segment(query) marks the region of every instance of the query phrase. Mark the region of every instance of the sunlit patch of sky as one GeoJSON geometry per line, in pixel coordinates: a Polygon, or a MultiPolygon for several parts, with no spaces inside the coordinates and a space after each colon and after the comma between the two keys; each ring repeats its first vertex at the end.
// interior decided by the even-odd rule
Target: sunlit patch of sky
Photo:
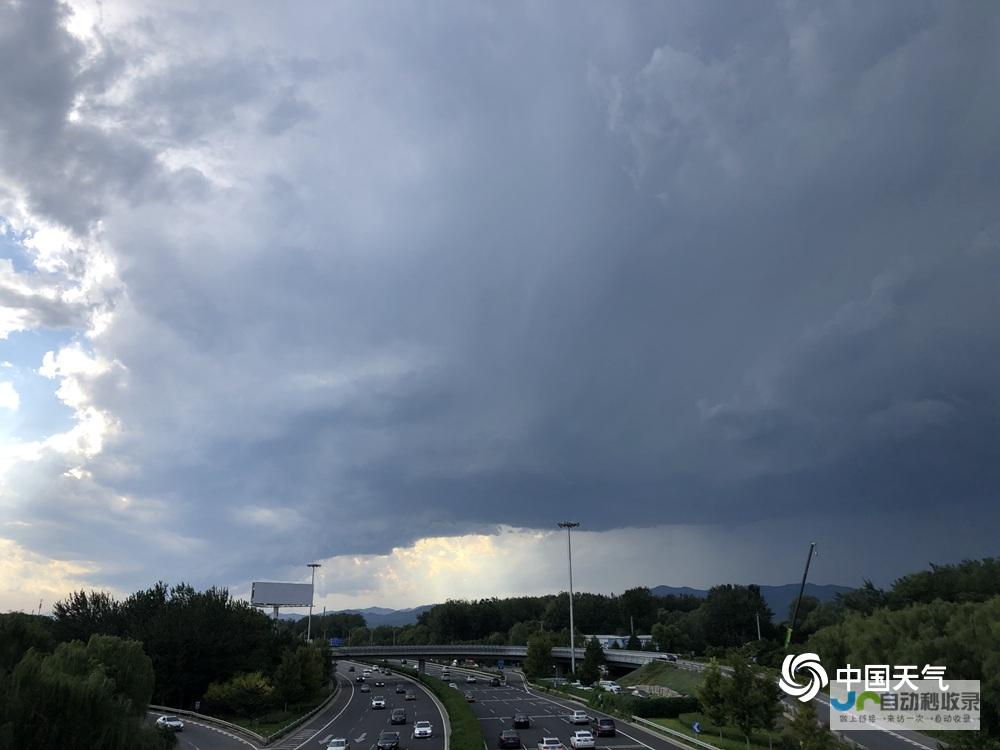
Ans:
{"type": "Polygon", "coordinates": [[[6,340],[0,342],[0,360],[10,364],[0,371],[0,380],[11,382],[20,396],[21,406],[17,411],[0,410],[0,439],[4,442],[42,440],[52,434],[70,429],[74,423],[72,410],[54,395],[60,383],[38,373],[46,351],[57,351],[71,342],[75,336],[72,331],[37,330],[12,333],[6,340]]]}
{"type": "Polygon", "coordinates": [[[0,216],[0,258],[10,259],[16,272],[21,273],[29,272],[34,270],[33,260],[28,250],[21,244],[25,237],[14,231],[4,219],[4,217],[0,216]]]}

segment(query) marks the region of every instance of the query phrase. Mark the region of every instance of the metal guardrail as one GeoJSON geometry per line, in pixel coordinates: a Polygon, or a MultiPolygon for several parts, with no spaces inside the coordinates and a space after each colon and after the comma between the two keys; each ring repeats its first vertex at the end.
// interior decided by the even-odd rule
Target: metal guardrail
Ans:
{"type": "Polygon", "coordinates": [[[267,739],[261,735],[238,725],[211,716],[205,715],[192,711],[150,704],[148,708],[150,712],[170,715],[174,714],[196,718],[208,723],[221,725],[237,732],[248,735],[263,744],[267,744],[267,739]]]}
{"type": "Polygon", "coordinates": [[[640,717],[632,715],[630,719],[634,722],[648,727],[677,739],[704,749],[705,750],[721,750],[718,747],[704,741],[693,738],[688,735],[640,717]]]}
{"type": "Polygon", "coordinates": [[[341,685],[339,681],[335,681],[335,688],[326,699],[313,709],[292,722],[264,738],[264,743],[269,744],[289,733],[294,729],[300,726],[326,707],[329,703],[333,701],[340,691],[341,685]]]}

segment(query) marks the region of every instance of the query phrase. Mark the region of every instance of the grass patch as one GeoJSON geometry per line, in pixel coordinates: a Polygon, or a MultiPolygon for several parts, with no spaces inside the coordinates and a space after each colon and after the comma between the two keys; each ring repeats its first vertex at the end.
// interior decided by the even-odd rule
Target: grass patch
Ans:
{"type": "Polygon", "coordinates": [[[466,701],[462,692],[450,687],[442,680],[407,667],[397,666],[392,670],[404,673],[422,682],[439,698],[446,709],[451,727],[450,746],[452,750],[482,750],[485,740],[479,722],[470,706],[466,701]]]}
{"type": "MultiPolygon", "coordinates": [[[[651,719],[655,723],[682,733],[690,737],[702,740],[724,750],[746,750],[747,746],[745,738],[737,729],[730,727],[723,727],[721,740],[719,729],[713,725],[703,716],[699,713],[688,713],[672,719],[651,719]],[[693,731],[692,724],[700,721],[702,731],[699,735],[693,731]]],[[[750,737],[750,750],[769,750],[768,734],[759,732],[750,737]]],[[[780,747],[780,730],[776,729],[771,735],[774,747],[780,747]]]]}
{"type": "Polygon", "coordinates": [[[668,662],[653,661],[648,663],[620,679],[618,683],[624,687],[629,687],[637,685],[655,685],[669,688],[682,695],[694,695],[703,680],[703,674],[698,671],[683,669],[677,667],[668,662]]]}
{"type": "Polygon", "coordinates": [[[273,709],[256,717],[237,717],[221,715],[217,715],[218,718],[249,730],[265,737],[276,732],[315,708],[328,698],[330,694],[326,693],[318,699],[289,706],[288,710],[278,709],[273,709]]]}

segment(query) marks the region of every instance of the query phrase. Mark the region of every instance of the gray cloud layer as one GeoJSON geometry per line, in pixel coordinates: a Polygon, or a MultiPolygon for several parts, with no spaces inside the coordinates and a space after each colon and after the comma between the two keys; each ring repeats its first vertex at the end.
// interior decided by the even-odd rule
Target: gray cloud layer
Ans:
{"type": "MultiPolygon", "coordinates": [[[[121,423],[81,482],[62,476],[62,466],[24,465],[17,481],[18,539],[48,554],[107,561],[113,579],[132,582],[141,574],[111,561],[144,554],[195,577],[191,556],[211,554],[214,574],[232,577],[337,553],[382,551],[413,539],[500,524],[545,528],[562,516],[580,517],[590,528],[800,518],[804,528],[827,523],[830,509],[907,507],[916,515],[949,503],[969,522],[996,524],[1000,425],[998,118],[998,19],[990,3],[899,2],[738,7],[683,3],[670,6],[392,5],[317,6],[282,15],[273,7],[151,12],[104,31],[92,49],[67,34],[57,5],[30,3],[2,5],[0,60],[2,166],[40,215],[83,231],[97,222],[127,291],[93,348],[121,365],[86,380],[90,400],[121,423]],[[134,498],[135,514],[109,523],[101,508],[119,494],[134,498]],[[165,523],[176,536],[147,552],[148,539],[165,523]]],[[[943,557],[963,556],[961,538],[942,540],[943,557]]],[[[878,559],[860,552],[852,574],[878,559]]]]}

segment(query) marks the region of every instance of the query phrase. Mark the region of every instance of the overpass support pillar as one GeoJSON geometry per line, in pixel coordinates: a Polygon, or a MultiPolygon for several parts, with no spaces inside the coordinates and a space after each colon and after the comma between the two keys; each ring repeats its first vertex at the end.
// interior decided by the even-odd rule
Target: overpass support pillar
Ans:
{"type": "Polygon", "coordinates": [[[418,672],[422,673],[426,673],[425,664],[425,659],[421,657],[418,661],[418,667],[417,665],[418,672]]]}

